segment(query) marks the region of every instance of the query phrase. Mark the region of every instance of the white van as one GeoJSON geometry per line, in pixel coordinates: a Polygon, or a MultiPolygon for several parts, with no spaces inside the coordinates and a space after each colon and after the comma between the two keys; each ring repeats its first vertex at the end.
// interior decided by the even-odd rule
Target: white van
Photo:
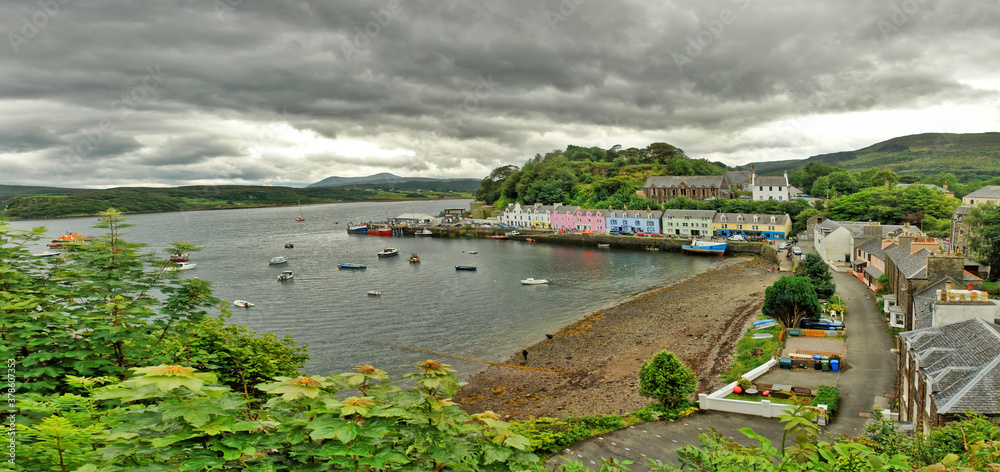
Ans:
{"type": "Polygon", "coordinates": [[[800,247],[796,246],[793,246],[792,249],[792,253],[795,255],[802,255],[802,251],[800,247]]]}

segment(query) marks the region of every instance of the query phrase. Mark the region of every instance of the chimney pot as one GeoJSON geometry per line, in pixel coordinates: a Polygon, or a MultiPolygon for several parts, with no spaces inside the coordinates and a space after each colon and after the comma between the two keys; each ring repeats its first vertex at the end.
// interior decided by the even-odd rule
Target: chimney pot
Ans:
{"type": "Polygon", "coordinates": [[[967,284],[967,290],[969,291],[973,291],[973,284],[974,283],[970,282],[968,283],[967,284]]]}
{"type": "Polygon", "coordinates": [[[950,281],[946,281],[945,288],[946,291],[950,291],[952,288],[952,282],[950,281]]]}

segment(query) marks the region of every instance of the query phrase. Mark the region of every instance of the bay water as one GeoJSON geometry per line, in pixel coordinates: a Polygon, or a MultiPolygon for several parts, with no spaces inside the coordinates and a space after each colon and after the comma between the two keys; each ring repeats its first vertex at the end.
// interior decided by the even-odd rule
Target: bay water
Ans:
{"type": "MultiPolygon", "coordinates": [[[[196,277],[211,281],[217,298],[230,302],[231,322],[280,336],[289,335],[310,347],[306,373],[325,375],[351,371],[355,365],[370,364],[396,376],[413,372],[412,365],[430,358],[453,366],[463,379],[486,365],[445,355],[500,363],[559,329],[595,311],[618,304],[639,293],[700,273],[722,260],[667,252],[583,247],[467,238],[349,236],[346,223],[384,220],[405,213],[437,214],[445,208],[469,208],[469,200],[429,201],[333,203],[302,206],[305,222],[293,221],[300,213],[298,206],[129,215],[123,237],[162,254],[173,241],[184,241],[203,247],[190,255],[197,268],[181,272],[181,277],[196,277]],[[397,248],[400,256],[380,259],[375,254],[387,247],[397,248]],[[550,285],[520,285],[521,278],[550,279],[550,285]],[[339,269],[337,263],[366,263],[367,270],[339,269]],[[281,283],[276,279],[281,270],[292,270],[295,278],[281,283]],[[270,265],[267,261],[278,255],[288,256],[288,264],[270,265]],[[231,305],[238,298],[256,304],[250,309],[231,305]],[[476,266],[477,271],[456,271],[455,265],[476,266]],[[408,263],[411,252],[419,255],[420,263],[408,263]]],[[[92,228],[97,217],[7,222],[10,227],[21,230],[44,225],[49,231],[34,252],[45,252],[44,242],[70,231],[96,237],[106,231],[92,228]]]]}

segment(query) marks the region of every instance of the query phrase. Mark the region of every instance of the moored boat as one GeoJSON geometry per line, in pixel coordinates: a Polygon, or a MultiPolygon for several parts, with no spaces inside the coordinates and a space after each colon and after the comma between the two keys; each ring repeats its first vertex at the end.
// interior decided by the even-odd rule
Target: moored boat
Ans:
{"type": "Polygon", "coordinates": [[[395,256],[398,256],[399,251],[395,248],[386,248],[381,251],[382,252],[377,253],[378,258],[383,258],[395,256]]]}
{"type": "Polygon", "coordinates": [[[726,241],[718,242],[697,240],[693,240],[690,245],[682,245],[682,250],[686,252],[706,254],[710,254],[723,255],[727,246],[726,241]]]}
{"type": "Polygon", "coordinates": [[[478,269],[474,266],[466,266],[456,265],[455,268],[456,270],[469,271],[475,271],[478,269]]]}
{"type": "Polygon", "coordinates": [[[287,271],[282,271],[280,275],[277,278],[278,281],[284,281],[289,280],[293,278],[293,271],[289,271],[285,270],[287,271]]]}
{"type": "Polygon", "coordinates": [[[51,248],[62,248],[71,243],[89,242],[91,238],[77,233],[69,232],[62,236],[52,239],[48,246],[51,248]]]}
{"type": "Polygon", "coordinates": [[[382,292],[378,291],[372,290],[367,292],[367,295],[372,296],[380,296],[382,292]]]}
{"type": "Polygon", "coordinates": [[[433,234],[429,229],[425,228],[422,230],[414,233],[415,236],[432,236],[433,234]]]}
{"type": "Polygon", "coordinates": [[[365,269],[368,267],[364,264],[352,263],[341,263],[337,265],[341,269],[365,269]]]}
{"type": "Polygon", "coordinates": [[[420,262],[420,258],[419,257],[416,253],[412,253],[409,259],[409,262],[412,263],[418,263],[420,262]]]}
{"type": "Polygon", "coordinates": [[[246,308],[252,307],[255,305],[254,304],[248,301],[244,300],[235,300],[233,303],[234,305],[246,308]]]}
{"type": "Polygon", "coordinates": [[[522,279],[521,282],[522,285],[536,285],[549,284],[551,280],[547,279],[540,279],[528,278],[526,279],[522,279]]]}
{"type": "Polygon", "coordinates": [[[53,257],[56,256],[61,255],[61,252],[57,251],[47,251],[42,253],[36,254],[32,254],[36,257],[43,258],[53,257]]]}
{"type": "Polygon", "coordinates": [[[283,264],[288,262],[288,258],[285,256],[277,256],[269,260],[269,264],[274,265],[279,264],[283,264]]]}
{"type": "Polygon", "coordinates": [[[350,234],[367,234],[368,231],[367,224],[357,224],[349,223],[347,231],[350,234]]]}
{"type": "Polygon", "coordinates": [[[175,263],[173,267],[168,267],[164,270],[171,271],[178,271],[194,269],[197,264],[189,262],[181,262],[175,263]]]}
{"type": "Polygon", "coordinates": [[[494,235],[490,238],[497,240],[508,240],[510,236],[506,235],[494,235]]]}
{"type": "Polygon", "coordinates": [[[392,232],[391,228],[387,226],[380,226],[376,227],[367,229],[367,235],[386,236],[391,236],[392,232]]]}
{"type": "Polygon", "coordinates": [[[181,262],[187,262],[189,259],[189,254],[184,252],[177,252],[170,256],[169,261],[174,263],[181,262]]]}

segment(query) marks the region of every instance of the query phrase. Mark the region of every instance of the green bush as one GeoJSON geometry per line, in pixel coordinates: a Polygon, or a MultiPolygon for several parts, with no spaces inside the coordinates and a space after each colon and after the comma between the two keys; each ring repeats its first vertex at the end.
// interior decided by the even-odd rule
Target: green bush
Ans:
{"type": "Polygon", "coordinates": [[[643,363],[639,372],[639,378],[640,382],[639,391],[641,395],[652,397],[667,407],[673,407],[686,400],[697,390],[697,378],[693,370],[678,359],[673,353],[664,350],[657,354],[649,361],[643,363]]]}
{"type": "Polygon", "coordinates": [[[840,393],[838,388],[824,385],[820,385],[817,390],[817,394],[810,402],[811,405],[827,405],[828,409],[828,414],[830,418],[834,417],[839,407],[839,401],[840,393]]]}

